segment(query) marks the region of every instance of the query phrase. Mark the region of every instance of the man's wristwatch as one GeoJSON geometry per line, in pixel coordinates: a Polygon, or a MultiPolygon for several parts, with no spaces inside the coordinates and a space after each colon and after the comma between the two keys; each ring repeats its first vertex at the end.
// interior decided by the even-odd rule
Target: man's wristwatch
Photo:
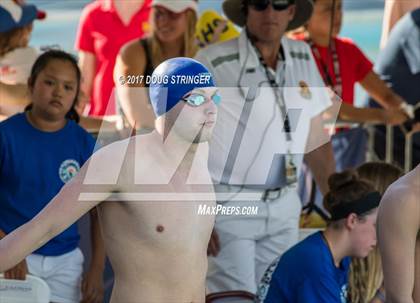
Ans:
{"type": "Polygon", "coordinates": [[[402,110],[408,115],[410,119],[413,119],[414,117],[414,106],[410,104],[406,103],[408,102],[403,102],[402,104],[401,102],[400,109],[402,110]]]}

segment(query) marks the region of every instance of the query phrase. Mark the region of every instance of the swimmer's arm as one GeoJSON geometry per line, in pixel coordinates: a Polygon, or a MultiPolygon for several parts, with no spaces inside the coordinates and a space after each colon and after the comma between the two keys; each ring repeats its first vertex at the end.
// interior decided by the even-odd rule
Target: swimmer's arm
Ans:
{"type": "Polygon", "coordinates": [[[415,256],[416,237],[419,229],[420,214],[420,210],[419,206],[416,202],[417,197],[409,197],[406,188],[403,190],[389,190],[385,195],[381,203],[378,219],[378,241],[381,253],[384,275],[387,303],[413,303],[415,256]]]}
{"type": "Polygon", "coordinates": [[[100,228],[98,208],[92,208],[90,211],[90,224],[92,255],[90,267],[90,271],[97,271],[103,273],[104,268],[105,264],[105,250],[102,235],[100,228]]]}
{"type": "MultiPolygon", "coordinates": [[[[106,185],[100,187],[102,195],[94,201],[79,201],[79,195],[84,192],[92,192],[93,190],[84,184],[85,176],[89,166],[90,160],[82,167],[80,172],[68,183],[64,186],[53,200],[37,215],[27,223],[19,227],[0,241],[0,273],[13,267],[34,251],[43,245],[77,221],[80,217],[102,201],[108,198],[111,192],[116,191],[116,186],[106,185]]],[[[109,167],[110,160],[106,158],[107,162],[102,162],[104,167],[109,167]]],[[[98,170],[98,174],[103,173],[98,170]]]]}
{"type": "Polygon", "coordinates": [[[146,80],[144,73],[146,65],[146,57],[144,49],[138,40],[134,40],[123,47],[117,57],[114,72],[114,80],[118,98],[118,101],[131,127],[138,129],[145,128],[154,128],[154,121],[155,117],[150,104],[145,86],[146,80]]]}
{"type": "Polygon", "coordinates": [[[99,222],[99,214],[98,209],[95,207],[90,210],[90,226],[92,255],[89,266],[88,270],[84,273],[82,281],[81,288],[83,298],[82,302],[103,302],[103,290],[104,292],[103,276],[105,265],[105,249],[99,222]]]}

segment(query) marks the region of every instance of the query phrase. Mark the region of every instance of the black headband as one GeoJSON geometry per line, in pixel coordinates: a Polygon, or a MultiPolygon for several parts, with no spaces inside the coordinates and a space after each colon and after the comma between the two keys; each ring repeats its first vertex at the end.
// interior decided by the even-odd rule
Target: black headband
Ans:
{"type": "Polygon", "coordinates": [[[338,206],[334,208],[332,208],[330,221],[335,221],[346,218],[349,214],[354,213],[358,215],[361,215],[379,206],[381,198],[381,194],[378,192],[371,192],[357,200],[349,202],[342,206],[338,206]]]}

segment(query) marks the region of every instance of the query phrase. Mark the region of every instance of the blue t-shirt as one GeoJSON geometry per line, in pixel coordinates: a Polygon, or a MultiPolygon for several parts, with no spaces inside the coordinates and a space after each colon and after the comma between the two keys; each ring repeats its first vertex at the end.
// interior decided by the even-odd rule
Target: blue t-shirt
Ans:
{"type": "Polygon", "coordinates": [[[310,236],[287,251],[280,259],[275,261],[266,272],[259,287],[258,293],[258,297],[261,302],[270,303],[347,303],[347,298],[348,274],[350,263],[350,258],[343,259],[338,269],[334,264],[332,254],[323,239],[320,231],[310,236]]]}
{"type": "MultiPolygon", "coordinates": [[[[95,141],[92,136],[73,121],[69,121],[61,130],[54,132],[44,132],[33,127],[27,120],[26,115],[22,112],[0,123],[0,229],[7,234],[29,221],[47,205],[56,195],[63,186],[67,182],[78,172],[80,168],[93,152],[95,141]]],[[[75,223],[33,253],[48,256],[54,256],[66,253],[78,247],[79,237],[76,223],[75,223]]]]}

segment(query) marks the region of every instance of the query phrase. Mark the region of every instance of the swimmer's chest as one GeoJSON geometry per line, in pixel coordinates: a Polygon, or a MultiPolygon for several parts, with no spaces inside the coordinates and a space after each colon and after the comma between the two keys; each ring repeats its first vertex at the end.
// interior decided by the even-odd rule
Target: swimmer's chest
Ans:
{"type": "Polygon", "coordinates": [[[135,242],[151,244],[164,247],[167,246],[173,247],[183,242],[184,244],[202,242],[207,242],[214,224],[214,216],[210,215],[204,215],[199,213],[200,205],[205,205],[212,206],[215,202],[179,201],[123,201],[119,202],[108,202],[101,206],[101,219],[105,237],[108,235],[113,238],[124,234],[124,238],[135,242]]]}

